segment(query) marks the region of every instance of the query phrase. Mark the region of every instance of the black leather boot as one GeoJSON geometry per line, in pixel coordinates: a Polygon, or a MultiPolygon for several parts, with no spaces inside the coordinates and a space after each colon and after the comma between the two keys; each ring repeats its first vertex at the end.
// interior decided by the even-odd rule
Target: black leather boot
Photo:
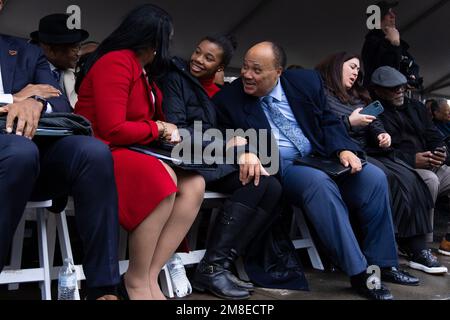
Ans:
{"type": "MultiPolygon", "coordinates": [[[[224,266],[228,269],[230,269],[231,265],[239,256],[243,256],[248,248],[253,239],[254,239],[262,232],[265,227],[269,223],[272,216],[264,210],[260,208],[257,208],[255,213],[251,219],[241,232],[242,234],[239,239],[239,241],[236,248],[231,250],[231,253],[229,261],[229,265],[224,266]]],[[[240,287],[245,289],[251,292],[254,291],[254,285],[250,282],[246,282],[240,279],[231,273],[230,280],[240,287]]]]}
{"type": "Polygon", "coordinates": [[[223,209],[217,219],[208,242],[206,254],[198,266],[193,281],[193,287],[197,290],[202,291],[208,291],[217,296],[224,299],[237,300],[244,300],[250,297],[249,291],[236,284],[232,280],[234,276],[229,268],[231,263],[235,257],[232,252],[239,242],[243,231],[248,223],[255,215],[255,210],[239,203],[227,201],[223,209]]]}
{"type": "Polygon", "coordinates": [[[265,230],[269,223],[272,218],[272,215],[264,210],[258,207],[253,217],[244,228],[242,231],[242,234],[239,240],[238,245],[236,249],[238,255],[240,256],[245,255],[246,251],[253,239],[254,239],[265,230]]]}
{"type": "MultiPolygon", "coordinates": [[[[236,285],[241,288],[250,291],[248,292],[253,292],[255,288],[254,287],[253,283],[244,281],[239,278],[236,276],[231,272],[227,274],[228,278],[236,285]]],[[[232,265],[238,258],[240,256],[235,249],[231,249],[231,250],[228,261],[225,265],[225,269],[231,270],[232,266],[232,265]]]]}

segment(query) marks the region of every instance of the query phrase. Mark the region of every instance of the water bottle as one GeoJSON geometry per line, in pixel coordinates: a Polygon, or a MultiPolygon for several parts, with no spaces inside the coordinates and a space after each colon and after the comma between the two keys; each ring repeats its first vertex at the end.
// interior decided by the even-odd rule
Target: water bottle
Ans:
{"type": "Polygon", "coordinates": [[[178,254],[174,254],[171,258],[167,263],[167,267],[169,271],[170,276],[174,293],[178,298],[182,298],[186,297],[192,293],[192,287],[187,277],[185,269],[181,258],[178,254]]]}
{"type": "Polygon", "coordinates": [[[59,273],[58,282],[58,300],[75,300],[75,292],[77,289],[77,280],[75,268],[72,259],[65,259],[64,266],[60,269],[59,273]]]}

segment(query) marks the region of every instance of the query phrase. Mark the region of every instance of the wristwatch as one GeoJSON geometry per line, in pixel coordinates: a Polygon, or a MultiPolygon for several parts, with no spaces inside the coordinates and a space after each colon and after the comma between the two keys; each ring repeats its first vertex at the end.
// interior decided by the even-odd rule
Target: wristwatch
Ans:
{"type": "Polygon", "coordinates": [[[47,103],[48,103],[46,99],[40,96],[36,95],[29,97],[30,98],[35,100],[41,103],[42,103],[43,106],[42,113],[45,113],[47,109],[47,103]]]}

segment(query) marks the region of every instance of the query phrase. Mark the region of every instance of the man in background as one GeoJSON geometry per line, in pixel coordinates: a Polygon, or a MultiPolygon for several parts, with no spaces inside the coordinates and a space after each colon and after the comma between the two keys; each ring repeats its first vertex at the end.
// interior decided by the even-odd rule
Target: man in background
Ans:
{"type": "Polygon", "coordinates": [[[362,58],[365,68],[365,75],[364,84],[366,87],[370,85],[371,77],[374,71],[378,68],[384,66],[390,66],[400,71],[408,79],[408,86],[411,90],[412,88],[421,89],[423,80],[419,75],[419,67],[412,56],[408,51],[410,47],[401,37],[399,30],[397,28],[397,16],[393,9],[400,3],[397,1],[393,2],[385,1],[379,1],[376,5],[381,9],[381,30],[371,30],[367,35],[362,51],[362,58]]]}

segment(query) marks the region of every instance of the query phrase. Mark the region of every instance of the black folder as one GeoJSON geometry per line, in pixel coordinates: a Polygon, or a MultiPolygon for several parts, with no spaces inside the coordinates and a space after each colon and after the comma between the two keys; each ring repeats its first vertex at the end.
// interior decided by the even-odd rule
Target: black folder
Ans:
{"type": "MultiPolygon", "coordinates": [[[[163,161],[169,165],[177,167],[188,170],[202,169],[203,170],[217,170],[217,164],[208,164],[203,161],[201,163],[187,162],[183,158],[173,157],[172,150],[175,145],[167,142],[157,141],[148,146],[135,145],[128,147],[131,150],[152,156],[162,161],[163,161]]],[[[208,162],[215,162],[214,159],[201,159],[204,160],[208,160],[208,162]]]]}
{"type": "MultiPolygon", "coordinates": [[[[314,155],[310,155],[305,157],[299,158],[294,161],[294,164],[299,165],[311,167],[322,171],[326,173],[330,176],[334,178],[347,174],[351,172],[351,167],[346,167],[341,164],[339,158],[327,158],[320,156],[314,155]]],[[[362,164],[363,166],[367,164],[366,160],[361,159],[362,164]]]]}

